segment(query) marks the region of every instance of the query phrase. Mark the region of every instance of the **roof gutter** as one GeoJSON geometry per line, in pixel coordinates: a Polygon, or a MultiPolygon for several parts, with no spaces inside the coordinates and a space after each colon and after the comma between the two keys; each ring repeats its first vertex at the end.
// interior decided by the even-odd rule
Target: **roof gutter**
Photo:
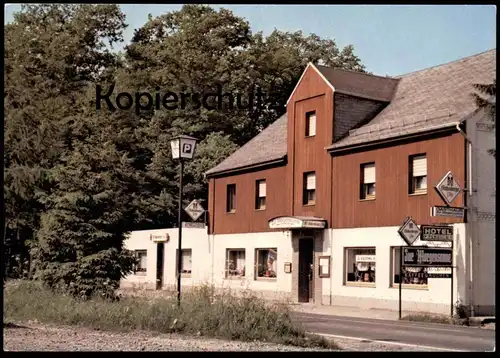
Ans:
{"type": "Polygon", "coordinates": [[[460,124],[460,122],[454,122],[446,126],[431,130],[428,130],[424,132],[419,132],[403,136],[389,138],[367,142],[354,144],[343,147],[336,148],[331,146],[325,148],[329,154],[341,154],[356,149],[364,149],[378,145],[383,144],[387,144],[397,142],[408,139],[411,139],[429,136],[429,135],[444,132],[448,132],[456,127],[455,126],[460,124]]]}
{"type": "Polygon", "coordinates": [[[286,155],[277,159],[272,160],[244,166],[214,172],[208,173],[204,173],[205,178],[210,178],[214,177],[240,173],[241,172],[247,170],[255,169],[263,167],[270,166],[278,164],[282,164],[286,162],[286,155]]]}

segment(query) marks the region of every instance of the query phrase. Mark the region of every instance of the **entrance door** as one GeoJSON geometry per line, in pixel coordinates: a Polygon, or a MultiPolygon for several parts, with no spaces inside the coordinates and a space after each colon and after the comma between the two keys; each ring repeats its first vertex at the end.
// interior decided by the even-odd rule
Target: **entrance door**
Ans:
{"type": "Polygon", "coordinates": [[[299,239],[299,285],[298,289],[299,293],[299,302],[308,302],[312,301],[313,297],[313,238],[305,238],[303,239],[299,239]]]}
{"type": "Polygon", "coordinates": [[[164,244],[164,242],[157,243],[157,258],[156,263],[157,261],[156,278],[156,290],[160,290],[161,289],[163,285],[164,257],[164,244]]]}

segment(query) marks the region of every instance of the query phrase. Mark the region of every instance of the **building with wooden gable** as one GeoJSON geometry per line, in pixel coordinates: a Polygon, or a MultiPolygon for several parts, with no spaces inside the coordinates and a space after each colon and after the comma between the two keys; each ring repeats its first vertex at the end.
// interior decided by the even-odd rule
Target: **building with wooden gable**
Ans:
{"type": "MultiPolygon", "coordinates": [[[[239,289],[243,285],[271,297],[287,297],[294,301],[328,305],[359,305],[368,307],[398,309],[400,246],[408,246],[397,231],[408,216],[418,225],[449,225],[453,231],[453,281],[450,268],[406,267],[402,282],[404,309],[448,313],[451,302],[460,301],[470,307],[474,315],[494,313],[495,251],[495,160],[486,150],[495,147],[495,135],[487,115],[477,109],[471,94],[475,83],[492,83],[496,76],[496,49],[470,57],[394,78],[334,69],[309,63],[287,103],[287,112],[228,158],[206,173],[209,183],[209,246],[206,262],[192,263],[204,266],[214,283],[239,289]],[[450,205],[434,188],[449,171],[460,188],[450,205]]],[[[420,236],[411,246],[450,246],[450,242],[422,241],[420,236]]]]}

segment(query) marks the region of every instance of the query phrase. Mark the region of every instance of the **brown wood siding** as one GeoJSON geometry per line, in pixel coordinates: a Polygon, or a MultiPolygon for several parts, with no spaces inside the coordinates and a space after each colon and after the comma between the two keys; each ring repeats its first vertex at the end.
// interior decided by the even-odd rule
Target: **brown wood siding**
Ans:
{"type": "Polygon", "coordinates": [[[209,200],[212,204],[211,209],[210,221],[213,234],[228,234],[254,232],[263,232],[270,231],[268,221],[272,218],[283,215],[289,215],[288,208],[286,177],[286,167],[283,166],[269,169],[230,176],[210,179],[209,187],[212,189],[209,194],[209,200]],[[256,180],[266,179],[266,210],[255,210],[255,200],[256,180]],[[236,209],[234,213],[226,213],[226,192],[228,184],[236,184],[236,209]]]}
{"type": "Polygon", "coordinates": [[[331,158],[324,148],[332,143],[333,133],[333,92],[329,86],[313,68],[308,68],[297,88],[290,99],[287,107],[288,127],[287,140],[288,164],[286,170],[287,178],[293,178],[288,181],[289,209],[290,215],[303,216],[318,216],[326,219],[330,218],[331,178],[331,158]],[[303,174],[313,170],[316,174],[316,202],[314,206],[303,206],[303,174]],[[312,137],[305,137],[306,112],[316,111],[316,135],[312,137]]]}
{"type": "MultiPolygon", "coordinates": [[[[465,167],[464,163],[465,147],[464,139],[460,134],[456,133],[447,136],[356,153],[340,156],[333,158],[333,193],[332,200],[333,204],[332,223],[334,228],[397,226],[401,225],[406,216],[411,216],[418,224],[451,223],[464,222],[459,219],[430,216],[430,208],[435,205],[445,205],[444,201],[438,195],[434,187],[448,170],[452,171],[459,184],[463,189],[465,182],[465,167]],[[427,195],[408,195],[408,180],[409,156],[426,152],[427,162],[427,195]],[[376,172],[376,199],[371,201],[360,201],[359,197],[360,185],[360,165],[369,162],[375,162],[376,172]]],[[[463,206],[463,196],[459,195],[451,206],[463,206]]]]}

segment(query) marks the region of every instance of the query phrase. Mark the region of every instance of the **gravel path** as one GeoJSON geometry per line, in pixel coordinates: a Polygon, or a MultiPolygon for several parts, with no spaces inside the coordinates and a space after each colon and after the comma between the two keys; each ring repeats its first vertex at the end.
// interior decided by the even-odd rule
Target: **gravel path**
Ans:
{"type": "MultiPolygon", "coordinates": [[[[217,339],[170,334],[163,334],[141,331],[123,333],[93,330],[88,328],[45,325],[29,322],[4,327],[4,351],[11,351],[319,351],[317,350],[259,342],[249,342],[229,341],[217,339]]],[[[357,351],[424,351],[423,349],[401,346],[380,344],[366,341],[335,339],[336,343],[344,350],[357,351]]]]}

